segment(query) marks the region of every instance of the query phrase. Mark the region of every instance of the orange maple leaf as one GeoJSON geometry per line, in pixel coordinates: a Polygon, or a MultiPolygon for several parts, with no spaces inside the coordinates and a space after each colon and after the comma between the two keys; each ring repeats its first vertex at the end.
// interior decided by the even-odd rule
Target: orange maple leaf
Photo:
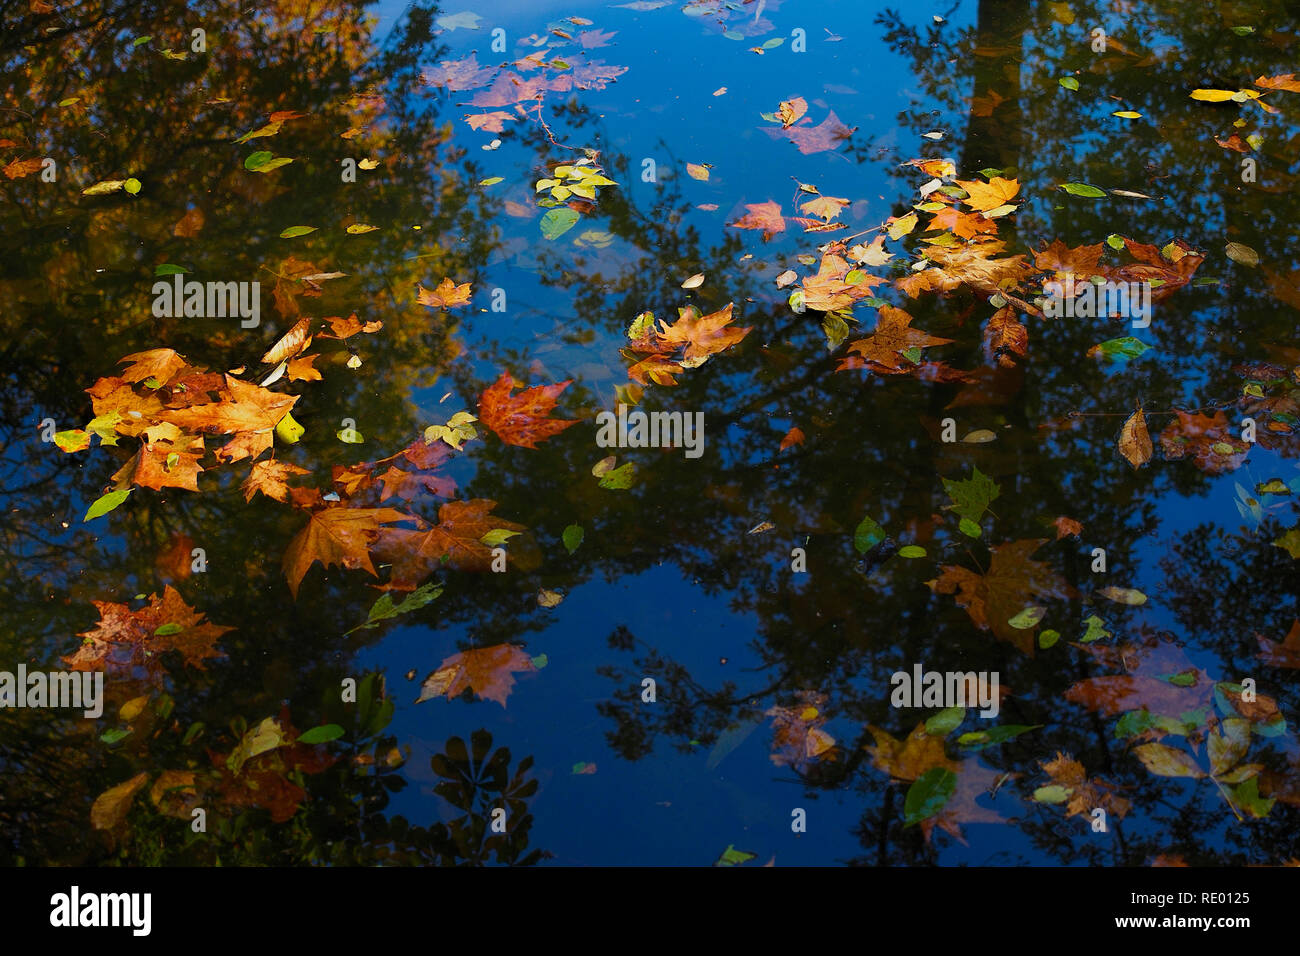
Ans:
{"type": "Polygon", "coordinates": [[[92,602],[99,611],[100,621],[93,630],[80,633],[83,642],[76,652],[62,659],[73,671],[103,670],[112,675],[130,677],[136,668],[143,668],[152,677],[159,677],[160,670],[157,655],[169,650],[179,650],[187,665],[203,669],[203,660],[225,656],[213,646],[219,637],[233,628],[207,623],[204,614],[187,605],[176,590],[167,585],[161,598],[156,593],[150,596],[148,606],[132,611],[127,604],[101,601],[92,602]]]}
{"type": "Polygon", "coordinates": [[[848,308],[855,302],[871,294],[872,288],[884,280],[880,277],[852,268],[847,260],[837,253],[843,249],[842,243],[836,243],[823,254],[817,273],[802,280],[805,307],[824,312],[829,312],[848,308]],[[859,273],[856,281],[851,283],[847,281],[849,274],[854,272],[859,273]]]}
{"type": "Polygon", "coordinates": [[[952,340],[932,336],[922,330],[909,328],[913,317],[904,311],[888,305],[881,305],[878,311],[879,315],[876,327],[871,336],[850,343],[848,351],[860,354],[871,370],[891,374],[903,374],[917,368],[902,353],[910,348],[922,348],[950,343],[952,340]]]}
{"type": "Polygon", "coordinates": [[[284,555],[283,567],[291,592],[296,599],[300,583],[309,567],[318,560],[325,566],[338,565],[351,569],[362,568],[373,576],[377,576],[369,555],[369,549],[379,534],[381,524],[412,519],[409,515],[391,508],[369,509],[333,506],[312,513],[307,524],[290,543],[284,555]]]}
{"type": "Polygon", "coordinates": [[[422,305],[438,309],[446,309],[469,304],[471,293],[471,283],[457,284],[449,278],[444,278],[434,290],[425,289],[422,285],[417,285],[417,302],[422,305]]]}
{"type": "Polygon", "coordinates": [[[424,680],[417,703],[443,695],[452,700],[469,687],[481,698],[498,701],[504,708],[515,683],[513,673],[536,671],[530,657],[520,647],[510,644],[501,644],[490,647],[465,651],[446,657],[437,669],[424,680]]]}
{"type": "Polygon", "coordinates": [[[144,442],[134,456],[113,475],[111,480],[116,488],[122,488],[130,484],[155,490],[172,487],[198,491],[197,475],[204,470],[197,463],[204,453],[202,437],[186,447],[168,441],[144,442]]]}
{"type": "Polygon", "coordinates": [[[974,210],[980,212],[991,210],[1008,203],[1019,192],[1020,186],[1018,180],[994,176],[988,182],[956,180],[957,185],[964,189],[969,195],[965,202],[974,210]]]}
{"type": "Polygon", "coordinates": [[[554,409],[557,396],[572,383],[571,379],[556,384],[526,388],[517,395],[511,395],[516,385],[509,373],[503,372],[497,381],[483,392],[478,403],[480,421],[506,443],[529,448],[536,448],[536,442],[545,440],[578,423],[578,420],[565,420],[548,418],[549,413],[554,409]]]}
{"type": "Polygon", "coordinates": [[[679,319],[670,326],[665,326],[661,320],[657,335],[660,342],[671,347],[685,346],[685,352],[680,364],[686,368],[694,368],[704,363],[709,357],[738,343],[751,331],[753,327],[731,327],[733,303],[728,303],[725,307],[715,312],[702,316],[694,306],[687,306],[679,309],[679,319]]]}
{"type": "Polygon", "coordinates": [[[497,503],[487,498],[445,502],[439,509],[439,524],[423,530],[388,528],[382,530],[374,551],[381,560],[393,564],[389,587],[396,590],[412,590],[445,560],[447,564],[460,570],[485,571],[490,568],[492,560],[491,548],[480,540],[493,530],[522,531],[524,526],[489,514],[497,503]]]}
{"type": "Polygon", "coordinates": [[[156,416],[159,420],[172,423],[182,428],[228,434],[265,433],[268,448],[270,443],[270,433],[277,423],[292,409],[299,397],[269,390],[226,374],[219,401],[162,411],[156,416]]]}
{"type": "Polygon", "coordinates": [[[1071,273],[1077,277],[1090,277],[1096,275],[1106,275],[1108,270],[1099,264],[1106,246],[1101,243],[1070,248],[1058,238],[1042,250],[1033,252],[1036,266],[1043,270],[1051,270],[1058,273],[1071,273]]]}
{"type": "Polygon", "coordinates": [[[289,489],[286,483],[290,477],[307,473],[307,469],[276,459],[265,459],[254,463],[248,477],[241,485],[246,501],[251,501],[252,497],[259,492],[277,501],[284,502],[288,501],[289,489]]]}
{"type": "Polygon", "coordinates": [[[317,381],[322,379],[321,372],[314,367],[315,360],[321,356],[318,354],[304,355],[291,359],[288,363],[286,372],[289,381],[317,381]]]}
{"type": "Polygon", "coordinates": [[[130,362],[130,366],[121,373],[121,377],[125,382],[136,383],[153,377],[159,385],[166,385],[176,373],[187,367],[187,361],[171,348],[159,348],[128,355],[119,360],[119,364],[130,362]]]}
{"type": "Polygon", "coordinates": [[[991,629],[998,639],[1010,642],[1032,656],[1035,651],[1033,628],[1023,629],[1010,627],[1009,621],[1037,600],[1070,597],[1075,593],[1067,582],[1046,564],[1033,559],[1032,555],[1048,539],[1024,539],[1006,543],[993,549],[989,570],[982,575],[959,566],[943,566],[940,577],[928,583],[935,593],[956,595],[957,604],[966,609],[973,622],[982,629],[991,629]]]}
{"type": "Polygon", "coordinates": [[[744,229],[761,229],[763,233],[763,242],[768,241],[777,233],[785,230],[785,221],[781,213],[781,206],[772,200],[757,204],[746,204],[747,214],[727,225],[733,228],[744,229]]]}

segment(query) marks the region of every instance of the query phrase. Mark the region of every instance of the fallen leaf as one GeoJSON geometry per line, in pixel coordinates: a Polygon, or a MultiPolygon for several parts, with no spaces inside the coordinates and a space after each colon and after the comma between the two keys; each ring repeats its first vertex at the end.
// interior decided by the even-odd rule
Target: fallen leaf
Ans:
{"type": "Polygon", "coordinates": [[[447,657],[423,682],[416,704],[442,695],[452,700],[468,688],[481,698],[498,702],[504,707],[515,683],[513,674],[519,672],[531,672],[536,670],[528,654],[514,644],[499,644],[491,647],[467,650],[447,657]]]}

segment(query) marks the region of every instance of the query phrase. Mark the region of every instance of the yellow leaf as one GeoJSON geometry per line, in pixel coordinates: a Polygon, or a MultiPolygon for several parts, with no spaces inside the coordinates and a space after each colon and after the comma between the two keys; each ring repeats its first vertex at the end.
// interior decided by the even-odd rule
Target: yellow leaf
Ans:
{"type": "Polygon", "coordinates": [[[291,414],[287,413],[275,426],[275,434],[283,443],[292,444],[297,442],[305,432],[305,428],[294,419],[291,414]]]}
{"type": "Polygon", "coordinates": [[[887,233],[890,239],[898,239],[908,234],[914,229],[919,219],[914,211],[904,216],[896,219],[892,219],[887,228],[887,233]]]}

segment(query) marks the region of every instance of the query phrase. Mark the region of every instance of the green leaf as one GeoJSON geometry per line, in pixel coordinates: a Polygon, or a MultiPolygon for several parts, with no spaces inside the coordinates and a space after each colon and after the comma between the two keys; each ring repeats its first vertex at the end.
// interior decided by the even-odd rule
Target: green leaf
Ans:
{"type": "Polygon", "coordinates": [[[1032,629],[1038,625],[1047,612],[1045,607],[1031,606],[1024,609],[1008,620],[1009,626],[1021,630],[1032,629]]]}
{"type": "Polygon", "coordinates": [[[131,728],[118,728],[107,731],[100,736],[101,741],[108,744],[114,744],[123,739],[132,732],[131,728]]]}
{"type": "Polygon", "coordinates": [[[150,35],[137,37],[132,43],[132,47],[138,47],[152,40],[152,35],[150,35]]]}
{"type": "Polygon", "coordinates": [[[962,517],[958,527],[960,532],[969,537],[977,539],[982,535],[982,529],[980,524],[967,517],[962,517]]]}
{"type": "Polygon", "coordinates": [[[626,490],[636,483],[636,468],[634,462],[628,462],[623,465],[606,472],[600,479],[599,483],[600,487],[613,490],[626,490]]]}
{"type": "Polygon", "coordinates": [[[1276,798],[1263,798],[1258,794],[1258,776],[1252,776],[1232,790],[1234,804],[1251,816],[1261,818],[1267,815],[1276,801],[1276,798]]]}
{"type": "Polygon", "coordinates": [[[901,547],[898,552],[898,556],[909,559],[913,559],[925,557],[927,552],[923,547],[912,545],[901,547]]]}
{"type": "Polygon", "coordinates": [[[1031,797],[1039,803],[1057,804],[1065,802],[1072,793],[1072,789],[1057,785],[1050,785],[1036,789],[1031,797]]]}
{"type": "Polygon", "coordinates": [[[496,177],[492,177],[479,181],[478,186],[489,186],[494,185],[503,181],[503,177],[498,176],[496,177]]]}
{"type": "Polygon", "coordinates": [[[756,858],[756,854],[736,850],[733,845],[729,844],[714,865],[717,866],[737,866],[756,858]]]}
{"type": "Polygon", "coordinates": [[[91,435],[89,431],[81,429],[72,429],[54,433],[54,441],[57,447],[66,453],[73,453],[89,447],[91,435]]]}
{"type": "Polygon", "coordinates": [[[552,209],[541,218],[541,231],[545,239],[553,240],[571,229],[580,220],[577,212],[566,207],[552,209]]]}
{"type": "Polygon", "coordinates": [[[438,598],[443,590],[443,584],[430,582],[411,592],[404,597],[400,604],[394,604],[390,593],[383,593],[371,608],[366,621],[346,632],[345,636],[359,629],[376,627],[380,621],[391,619],[427,605],[438,598]]]}
{"type": "Polygon", "coordinates": [[[957,781],[956,773],[943,767],[935,767],[925,772],[910,786],[905,798],[904,810],[905,826],[910,826],[932,817],[941,811],[955,792],[957,781]]]}
{"type": "Polygon", "coordinates": [[[1243,26],[1235,26],[1231,28],[1231,31],[1238,36],[1245,36],[1253,34],[1255,30],[1254,26],[1241,25],[1243,26]]]}
{"type": "Polygon", "coordinates": [[[1074,196],[1086,198],[1103,198],[1107,195],[1105,191],[1089,184],[1072,182],[1060,184],[1060,188],[1069,194],[1074,196]]]}
{"type": "Polygon", "coordinates": [[[1118,251],[1125,248],[1125,243],[1123,237],[1115,234],[1111,234],[1106,239],[1106,244],[1113,249],[1118,251]]]}
{"type": "Polygon", "coordinates": [[[549,658],[544,652],[543,654],[530,658],[530,661],[534,667],[539,670],[546,667],[549,662],[549,658]]]}
{"type": "Polygon", "coordinates": [[[569,525],[564,530],[562,534],[562,541],[569,554],[573,554],[578,548],[584,540],[584,530],[581,526],[575,525],[569,525]]]}
{"type": "Polygon", "coordinates": [[[169,275],[183,274],[187,271],[180,266],[168,263],[164,263],[155,267],[154,277],[169,275]]]}
{"type": "Polygon", "coordinates": [[[951,707],[943,710],[925,721],[925,732],[932,736],[945,736],[959,726],[963,722],[966,712],[965,707],[951,707]]]}
{"type": "Polygon", "coordinates": [[[1087,627],[1085,634],[1079,639],[1083,643],[1090,643],[1111,636],[1111,632],[1105,629],[1105,622],[1096,615],[1092,615],[1083,621],[1087,627]]]}
{"type": "Polygon", "coordinates": [[[202,733],[205,728],[205,724],[201,721],[196,721],[187,730],[182,740],[182,745],[187,745],[202,733]]]}
{"type": "Polygon", "coordinates": [[[244,160],[244,168],[250,171],[265,173],[293,162],[291,158],[282,157],[276,158],[271,151],[256,151],[244,160]]]}
{"type": "Polygon", "coordinates": [[[343,736],[345,732],[344,728],[337,724],[326,724],[309,729],[298,737],[296,743],[309,745],[330,742],[343,736]]]}
{"type": "Polygon", "coordinates": [[[965,518],[978,522],[992,501],[998,498],[1000,493],[1000,486],[976,467],[972,466],[971,478],[962,480],[942,479],[946,491],[953,503],[948,509],[965,518]]]}
{"type": "Polygon", "coordinates": [[[1044,649],[1049,648],[1056,644],[1060,638],[1060,633],[1053,629],[1046,629],[1040,633],[1038,639],[1040,648],[1044,649]]]}
{"type": "Polygon", "coordinates": [[[963,734],[957,738],[957,744],[962,747],[970,749],[978,750],[1004,742],[1032,730],[1040,729],[1043,725],[1000,725],[992,728],[987,731],[979,731],[963,734]]]}
{"type": "Polygon", "coordinates": [[[1150,348],[1147,344],[1131,336],[1126,336],[1108,340],[1093,347],[1089,354],[1099,355],[1109,360],[1116,360],[1134,358],[1141,355],[1150,348]]]}
{"type": "Polygon", "coordinates": [[[1060,86],[1068,90],[1075,91],[1079,90],[1079,81],[1074,77],[1069,76],[1059,78],[1058,82],[1060,86]]]}
{"type": "Polygon", "coordinates": [[[317,227],[300,225],[288,227],[279,234],[279,238],[293,238],[305,235],[317,231],[317,227]]]}
{"type": "Polygon", "coordinates": [[[154,636],[170,636],[182,632],[184,628],[179,624],[173,622],[169,622],[158,627],[154,632],[154,636]]]}
{"type": "Polygon", "coordinates": [[[490,547],[495,547],[500,545],[511,538],[519,534],[521,532],[504,529],[492,529],[480,538],[480,542],[490,547]]]}
{"type": "Polygon", "coordinates": [[[766,50],[773,49],[780,46],[784,42],[783,38],[778,37],[776,38],[771,38],[767,40],[762,44],[762,48],[766,50]]]}
{"type": "Polygon", "coordinates": [[[882,527],[870,517],[868,516],[863,518],[855,530],[854,535],[854,547],[860,553],[866,553],[883,541],[886,535],[882,527]]]}
{"type": "Polygon", "coordinates": [[[142,184],[137,178],[130,178],[126,179],[123,187],[126,192],[132,195],[137,195],[141,190],[142,184]]]}
{"type": "Polygon", "coordinates": [[[133,489],[129,488],[110,492],[102,496],[92,503],[82,521],[87,522],[107,513],[113,510],[123,503],[130,494],[133,489]]]}

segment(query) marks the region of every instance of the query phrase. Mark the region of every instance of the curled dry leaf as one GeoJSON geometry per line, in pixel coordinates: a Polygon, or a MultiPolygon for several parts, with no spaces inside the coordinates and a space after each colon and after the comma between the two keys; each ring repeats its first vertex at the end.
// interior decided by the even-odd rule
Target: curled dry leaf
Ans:
{"type": "Polygon", "coordinates": [[[1153,446],[1147,427],[1141,404],[1139,403],[1136,410],[1124,423],[1119,440],[1119,450],[1135,469],[1139,468],[1151,458],[1153,451],[1153,446]]]}

